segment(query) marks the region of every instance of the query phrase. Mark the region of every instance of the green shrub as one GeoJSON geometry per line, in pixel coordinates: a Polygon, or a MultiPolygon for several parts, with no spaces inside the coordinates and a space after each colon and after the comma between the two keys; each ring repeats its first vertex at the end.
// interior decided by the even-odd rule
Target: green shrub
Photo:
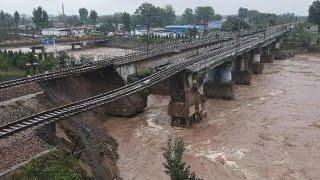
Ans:
{"type": "Polygon", "coordinates": [[[17,173],[12,176],[13,179],[30,180],[42,179],[59,180],[66,180],[83,179],[83,171],[80,167],[77,160],[71,155],[67,155],[64,151],[56,150],[38,158],[33,160],[24,166],[19,169],[17,173]]]}
{"type": "Polygon", "coordinates": [[[172,180],[199,180],[201,179],[197,178],[194,172],[190,172],[190,166],[186,166],[186,164],[182,161],[182,157],[185,150],[185,144],[183,140],[179,138],[174,141],[173,143],[171,139],[168,140],[167,145],[164,149],[164,151],[163,155],[166,161],[166,162],[162,164],[164,165],[165,169],[165,173],[169,175],[171,179],[172,180]]]}

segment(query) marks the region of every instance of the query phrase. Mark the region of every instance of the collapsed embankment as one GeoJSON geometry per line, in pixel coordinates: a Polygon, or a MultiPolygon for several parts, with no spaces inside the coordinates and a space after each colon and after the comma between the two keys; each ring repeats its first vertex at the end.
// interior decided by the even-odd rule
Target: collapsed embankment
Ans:
{"type": "MultiPolygon", "coordinates": [[[[147,99],[138,94],[135,94],[121,99],[117,101],[98,108],[92,111],[77,115],[59,122],[55,126],[56,138],[52,139],[46,139],[60,147],[76,155],[86,166],[87,174],[92,174],[95,178],[104,179],[109,179],[118,178],[119,173],[116,164],[118,157],[117,151],[118,145],[115,139],[108,135],[107,131],[103,125],[106,114],[125,116],[132,116],[143,110],[146,106],[147,99]]],[[[99,72],[92,72],[82,75],[49,81],[41,84],[45,91],[45,96],[42,103],[48,105],[46,107],[63,105],[82,99],[106,92],[115,89],[124,85],[124,82],[114,69],[110,68],[99,72]]],[[[46,134],[51,133],[49,128],[42,128],[42,132],[46,134]]]]}

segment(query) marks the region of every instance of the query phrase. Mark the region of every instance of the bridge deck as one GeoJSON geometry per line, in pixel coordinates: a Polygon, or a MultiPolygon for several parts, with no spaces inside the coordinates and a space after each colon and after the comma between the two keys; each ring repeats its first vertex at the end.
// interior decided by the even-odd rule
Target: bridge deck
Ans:
{"type": "Polygon", "coordinates": [[[64,106],[58,107],[45,111],[30,116],[5,125],[0,127],[0,139],[4,138],[16,133],[32,127],[56,121],[91,110],[95,108],[117,100],[121,98],[132,94],[138,92],[155,84],[197,63],[207,66],[216,66],[225,62],[228,61],[227,57],[236,55],[251,49],[256,46],[260,45],[289,31],[289,29],[276,30],[272,29],[268,32],[263,34],[259,33],[241,39],[241,43],[239,43],[233,39],[222,43],[220,47],[214,46],[208,49],[204,52],[195,57],[188,59],[181,59],[175,63],[147,77],[129,85],[92,97],[69,104],[64,106]]]}

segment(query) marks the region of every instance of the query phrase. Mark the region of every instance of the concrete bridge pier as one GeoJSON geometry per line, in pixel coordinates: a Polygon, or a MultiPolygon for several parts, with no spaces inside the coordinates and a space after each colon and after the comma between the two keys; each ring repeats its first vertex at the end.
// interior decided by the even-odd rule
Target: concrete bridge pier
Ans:
{"type": "Polygon", "coordinates": [[[234,93],[234,89],[232,81],[232,62],[227,62],[214,69],[209,70],[208,75],[208,81],[204,86],[204,93],[207,97],[212,98],[217,98],[229,100],[233,100],[235,95],[234,93]]]}
{"type": "Polygon", "coordinates": [[[272,45],[270,45],[268,46],[263,49],[263,53],[261,57],[261,62],[266,63],[272,63],[274,59],[274,47],[273,49],[272,45]]]}
{"type": "Polygon", "coordinates": [[[236,57],[236,58],[234,62],[234,68],[232,72],[232,81],[236,83],[236,84],[247,85],[251,85],[252,77],[252,73],[249,69],[249,56],[246,54],[236,57]]]}
{"type": "Polygon", "coordinates": [[[275,45],[275,49],[280,49],[281,45],[283,41],[281,37],[280,39],[276,41],[275,45]]]}
{"type": "Polygon", "coordinates": [[[264,67],[264,63],[261,62],[262,47],[260,47],[254,50],[253,60],[252,67],[252,72],[255,74],[262,74],[264,67]]]}
{"type": "Polygon", "coordinates": [[[201,95],[197,90],[198,84],[197,75],[188,73],[187,71],[183,71],[175,75],[170,78],[171,100],[169,104],[168,111],[168,115],[171,116],[171,125],[181,127],[190,127],[194,122],[198,122],[204,118],[205,114],[204,109],[204,101],[201,95]]]}

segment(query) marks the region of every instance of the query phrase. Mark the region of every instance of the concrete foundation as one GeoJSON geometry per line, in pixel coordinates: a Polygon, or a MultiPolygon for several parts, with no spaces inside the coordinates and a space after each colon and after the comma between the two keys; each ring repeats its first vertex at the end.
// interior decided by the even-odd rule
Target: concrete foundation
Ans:
{"type": "Polygon", "coordinates": [[[272,63],[274,60],[274,55],[270,54],[266,55],[263,55],[261,59],[261,62],[266,63],[272,63]]]}
{"type": "Polygon", "coordinates": [[[185,72],[180,72],[180,73],[170,78],[171,100],[169,104],[168,111],[168,115],[171,116],[171,125],[181,127],[190,127],[194,123],[200,122],[205,116],[205,110],[204,106],[205,106],[204,100],[200,94],[196,91],[194,91],[192,87],[194,86],[192,76],[190,76],[185,72]]]}
{"type": "Polygon", "coordinates": [[[252,65],[252,70],[253,74],[262,74],[264,67],[264,63],[258,62],[254,62],[252,65]]]}
{"type": "Polygon", "coordinates": [[[190,127],[195,123],[199,123],[206,115],[203,100],[198,94],[191,92],[187,92],[186,95],[186,102],[175,102],[171,100],[168,107],[168,115],[171,116],[171,124],[172,126],[181,127],[190,127]]]}
{"type": "Polygon", "coordinates": [[[232,79],[234,83],[244,85],[251,85],[252,77],[252,72],[250,71],[243,71],[237,70],[239,71],[235,70],[237,71],[232,71],[232,79]]]}
{"type": "Polygon", "coordinates": [[[232,69],[233,65],[230,61],[214,69],[209,70],[208,75],[208,80],[204,85],[204,95],[209,98],[216,98],[229,100],[233,100],[235,96],[234,91],[232,80],[232,69]]]}
{"type": "Polygon", "coordinates": [[[204,85],[204,91],[205,95],[209,98],[216,98],[228,100],[232,100],[236,97],[235,96],[234,90],[233,83],[220,83],[209,81],[204,85]]]}

